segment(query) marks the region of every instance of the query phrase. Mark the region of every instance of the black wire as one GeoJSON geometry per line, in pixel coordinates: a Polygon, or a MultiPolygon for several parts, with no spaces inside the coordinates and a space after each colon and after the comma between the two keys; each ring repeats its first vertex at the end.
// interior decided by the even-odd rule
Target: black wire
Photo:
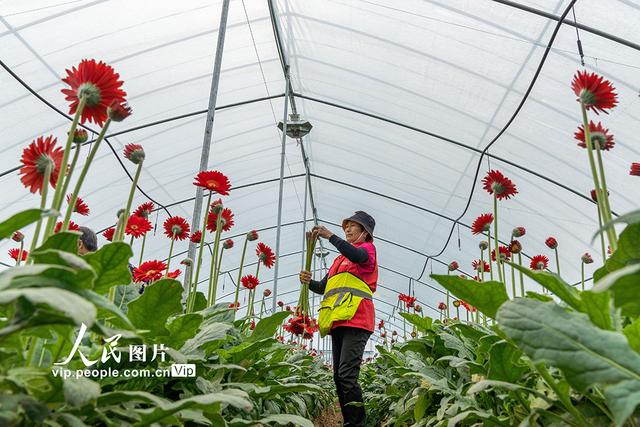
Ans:
{"type": "Polygon", "coordinates": [[[572,7],[572,11],[575,29],[576,31],[577,42],[578,52],[580,56],[580,61],[582,66],[584,67],[585,65],[584,59],[584,55],[581,41],[577,24],[577,21],[575,12],[575,8],[572,7]]]}
{"type": "Polygon", "coordinates": [[[456,223],[467,213],[473,196],[483,158],[489,149],[506,131],[518,115],[529,96],[539,76],[549,54],[552,46],[566,16],[573,7],[577,0],[571,0],[569,4],[558,21],[556,25],[533,77],[518,106],[515,110],[510,118],[504,126],[481,152],[477,165],[470,193],[465,207],[461,215],[457,217],[451,228],[447,239],[441,251],[434,255],[430,255],[425,262],[422,270],[418,278],[419,281],[424,274],[428,261],[431,256],[439,256],[445,251],[451,239],[456,223]]]}

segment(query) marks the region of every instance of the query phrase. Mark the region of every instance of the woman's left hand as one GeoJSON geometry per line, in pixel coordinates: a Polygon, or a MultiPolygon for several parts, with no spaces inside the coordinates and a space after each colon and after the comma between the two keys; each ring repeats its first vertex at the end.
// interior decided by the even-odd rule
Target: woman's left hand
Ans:
{"type": "Polygon", "coordinates": [[[312,232],[314,232],[320,237],[324,237],[322,238],[328,239],[334,234],[324,226],[315,226],[312,230],[312,232]]]}

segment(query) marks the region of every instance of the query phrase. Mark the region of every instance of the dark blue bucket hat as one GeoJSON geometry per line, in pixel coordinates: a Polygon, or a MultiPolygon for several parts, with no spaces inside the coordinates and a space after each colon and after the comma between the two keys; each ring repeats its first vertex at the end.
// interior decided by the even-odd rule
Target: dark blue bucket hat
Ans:
{"type": "Polygon", "coordinates": [[[350,217],[342,220],[342,225],[343,231],[346,227],[346,224],[349,220],[357,223],[361,225],[369,234],[373,239],[373,233],[375,226],[375,221],[373,217],[363,211],[357,211],[350,217]]]}

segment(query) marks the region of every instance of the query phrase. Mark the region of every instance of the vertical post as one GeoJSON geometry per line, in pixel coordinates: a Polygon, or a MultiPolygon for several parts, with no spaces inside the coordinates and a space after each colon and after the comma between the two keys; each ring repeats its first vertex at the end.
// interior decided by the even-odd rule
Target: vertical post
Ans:
{"type": "Polygon", "coordinates": [[[278,211],[277,216],[276,243],[276,248],[275,252],[276,258],[274,271],[273,292],[274,297],[272,303],[272,309],[275,313],[276,307],[276,303],[278,292],[278,283],[279,263],[282,210],[283,189],[286,146],[289,93],[290,84],[289,83],[289,69],[287,65],[285,68],[285,86],[284,109],[283,126],[282,130],[281,151],[280,178],[279,183],[278,211]]]}
{"type": "MultiPolygon", "coordinates": [[[[305,180],[304,203],[303,211],[302,232],[302,248],[301,265],[301,269],[304,269],[305,265],[305,261],[306,255],[305,251],[306,249],[306,225],[307,207],[308,187],[307,182],[307,178],[310,171],[306,168],[305,176],[305,180]]],[[[303,144],[302,139],[299,139],[300,143],[303,144]]],[[[315,265],[315,255],[314,257],[314,267],[315,265]]]]}
{"type": "MultiPolygon", "coordinates": [[[[200,161],[199,172],[206,170],[209,162],[210,148],[212,140],[212,135],[219,82],[221,70],[221,65],[225,39],[230,0],[223,0],[217,43],[208,107],[200,161]]],[[[197,230],[200,225],[203,200],[203,188],[196,186],[196,194],[191,226],[191,230],[197,230]]],[[[187,281],[191,275],[192,269],[198,261],[195,258],[196,244],[190,241],[188,249],[188,257],[193,261],[191,265],[186,267],[183,295],[189,285],[187,281]]],[[[197,283],[193,285],[197,288],[197,283]]]]}

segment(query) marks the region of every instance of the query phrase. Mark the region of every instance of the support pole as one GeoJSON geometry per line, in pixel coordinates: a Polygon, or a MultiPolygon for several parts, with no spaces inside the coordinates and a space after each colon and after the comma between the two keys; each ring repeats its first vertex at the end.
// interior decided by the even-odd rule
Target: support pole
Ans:
{"type": "Polygon", "coordinates": [[[280,177],[279,184],[278,211],[277,216],[276,245],[275,254],[276,256],[274,272],[273,291],[272,309],[275,313],[278,291],[278,278],[279,266],[280,244],[281,231],[282,209],[285,160],[286,147],[287,129],[289,95],[289,90],[290,86],[289,81],[289,69],[287,65],[285,69],[285,86],[284,109],[283,126],[282,130],[281,149],[280,177]]]}
{"type": "MultiPolygon", "coordinates": [[[[209,162],[210,149],[212,141],[212,134],[215,115],[215,109],[221,70],[221,65],[225,39],[230,0],[223,0],[217,43],[208,107],[200,161],[199,172],[206,170],[209,162]]],[[[203,199],[203,193],[204,189],[200,187],[196,187],[196,194],[191,225],[191,230],[196,230],[200,227],[203,199]]],[[[189,285],[187,281],[191,275],[191,271],[197,261],[195,258],[196,244],[190,241],[188,249],[188,257],[193,261],[191,265],[186,266],[183,296],[187,290],[189,285]]],[[[197,289],[197,284],[193,284],[197,289]]]]}

